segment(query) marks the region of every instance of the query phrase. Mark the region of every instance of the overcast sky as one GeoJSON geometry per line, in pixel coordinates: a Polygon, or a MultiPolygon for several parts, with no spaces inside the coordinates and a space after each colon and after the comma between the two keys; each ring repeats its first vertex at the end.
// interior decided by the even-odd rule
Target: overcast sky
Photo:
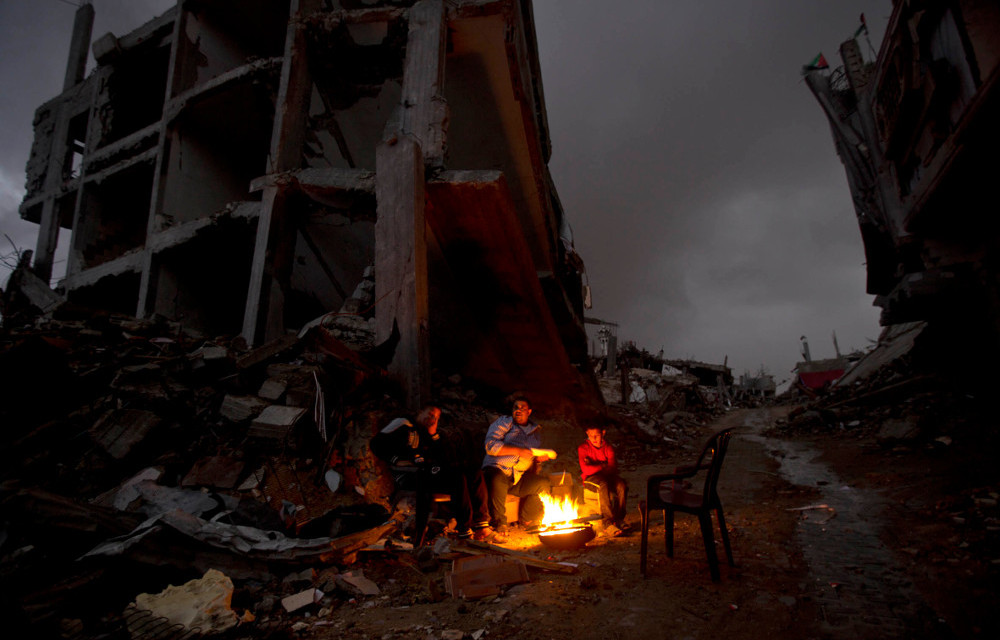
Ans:
{"type": "MultiPolygon", "coordinates": [[[[838,45],[853,34],[864,11],[876,51],[892,7],[888,0],[535,0],[535,17],[553,152],[550,167],[587,268],[594,301],[592,316],[619,323],[619,338],[671,357],[721,363],[725,357],[736,374],[764,366],[781,381],[799,358],[799,336],[808,336],[813,358],[832,357],[834,330],[842,351],[864,347],[879,334],[878,311],[865,291],[864,254],[844,172],[820,108],[801,79],[801,67],[822,51],[832,66],[839,66],[838,45]]],[[[0,223],[0,230],[23,248],[34,249],[37,226],[21,222],[16,210],[23,196],[24,167],[30,151],[34,108],[61,92],[75,8],[70,0],[0,0],[0,223]]],[[[173,5],[173,0],[95,0],[94,39],[108,31],[122,35],[173,5]]],[[[11,252],[8,242],[0,237],[2,255],[11,252]]]]}

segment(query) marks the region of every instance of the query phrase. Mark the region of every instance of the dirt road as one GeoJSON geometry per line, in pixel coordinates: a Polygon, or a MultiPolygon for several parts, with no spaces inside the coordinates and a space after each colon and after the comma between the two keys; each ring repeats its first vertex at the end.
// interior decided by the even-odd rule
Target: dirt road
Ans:
{"type": "MultiPolygon", "coordinates": [[[[493,600],[467,602],[448,599],[432,601],[444,569],[426,575],[395,563],[373,562],[363,569],[382,588],[383,594],[339,606],[318,626],[303,631],[308,638],[404,638],[480,637],[533,639],[694,638],[941,638],[988,632],[985,612],[956,609],[947,599],[935,598],[921,582],[919,562],[896,545],[907,542],[898,536],[885,545],[886,531],[897,531],[914,514],[896,509],[898,494],[888,499],[885,484],[874,487],[858,442],[836,442],[819,439],[790,441],[764,436],[765,430],[786,408],[736,410],[704,429],[702,437],[725,425],[736,429],[720,482],[737,568],[722,566],[722,582],[711,583],[696,520],[680,515],[675,536],[675,558],[669,560],[664,553],[662,519],[652,519],[648,578],[639,576],[638,498],[646,476],[690,460],[700,442],[658,454],[648,447],[628,448],[622,454],[624,474],[630,485],[630,519],[637,531],[628,537],[609,539],[600,537],[577,552],[548,552],[532,538],[518,544],[542,559],[577,563],[580,572],[569,576],[531,572],[532,583],[515,586],[493,600]]],[[[911,465],[911,474],[920,473],[919,460],[911,465]]],[[[952,580],[959,590],[961,575],[952,580]]]]}

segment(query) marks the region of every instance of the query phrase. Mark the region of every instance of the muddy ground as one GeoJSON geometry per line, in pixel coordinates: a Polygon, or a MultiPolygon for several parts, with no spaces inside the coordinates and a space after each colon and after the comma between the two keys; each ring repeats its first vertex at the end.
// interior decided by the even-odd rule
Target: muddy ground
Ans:
{"type": "Polygon", "coordinates": [[[955,442],[947,452],[922,448],[885,450],[869,436],[829,433],[775,437],[769,429],[790,407],[737,410],[727,414],[688,441],[661,447],[621,445],[620,458],[629,485],[632,535],[616,538],[599,537],[577,552],[550,552],[533,535],[519,534],[507,546],[549,560],[578,564],[578,573],[569,576],[530,570],[531,583],[510,587],[497,598],[467,602],[440,596],[447,562],[425,573],[407,564],[378,556],[363,560],[359,567],[382,588],[382,594],[347,601],[322,617],[302,618],[299,633],[306,638],[712,638],[909,638],[998,637],[991,604],[996,600],[997,559],[995,534],[996,472],[988,454],[973,464],[973,448],[955,442]],[[679,514],[673,560],[664,555],[662,518],[652,519],[648,578],[639,576],[639,519],[636,507],[645,476],[690,460],[701,446],[700,438],[723,426],[736,427],[720,485],[737,566],[726,567],[721,543],[722,581],[716,584],[710,578],[696,521],[679,514]]]}

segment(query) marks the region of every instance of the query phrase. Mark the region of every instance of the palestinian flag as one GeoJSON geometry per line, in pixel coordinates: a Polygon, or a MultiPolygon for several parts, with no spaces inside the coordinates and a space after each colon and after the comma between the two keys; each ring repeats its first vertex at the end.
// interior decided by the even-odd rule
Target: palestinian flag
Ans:
{"type": "Polygon", "coordinates": [[[809,64],[803,66],[803,71],[809,71],[830,68],[823,54],[819,53],[809,64]]]}
{"type": "Polygon", "coordinates": [[[856,38],[862,34],[868,35],[868,30],[865,18],[864,13],[860,13],[860,20],[861,24],[856,30],[853,37],[856,38]]]}

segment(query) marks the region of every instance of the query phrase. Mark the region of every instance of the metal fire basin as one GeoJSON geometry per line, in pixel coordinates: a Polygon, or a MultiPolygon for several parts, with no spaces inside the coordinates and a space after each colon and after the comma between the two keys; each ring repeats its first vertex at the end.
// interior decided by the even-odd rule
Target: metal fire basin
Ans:
{"type": "Polygon", "coordinates": [[[576,550],[595,538],[596,534],[592,526],[585,524],[569,529],[561,530],[557,530],[549,532],[543,531],[539,532],[539,537],[543,545],[551,549],[558,550],[576,550]]]}

